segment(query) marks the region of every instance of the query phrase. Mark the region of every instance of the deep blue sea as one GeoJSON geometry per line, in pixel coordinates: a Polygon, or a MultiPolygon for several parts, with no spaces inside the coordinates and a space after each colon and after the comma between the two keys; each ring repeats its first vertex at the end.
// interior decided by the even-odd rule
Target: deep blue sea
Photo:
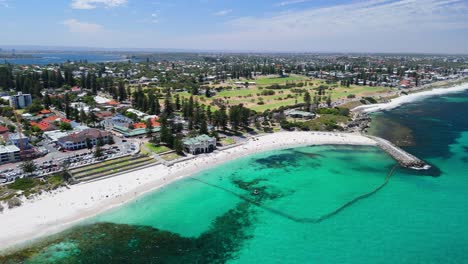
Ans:
{"type": "Polygon", "coordinates": [[[468,263],[468,92],[434,97],[402,106],[391,111],[375,114],[370,132],[389,139],[433,165],[433,169],[425,173],[399,168],[385,187],[378,192],[319,222],[315,221],[351,200],[374,189],[381,184],[396,163],[393,159],[379,149],[372,147],[328,146],[307,146],[261,153],[230,162],[177,182],[120,207],[88,220],[62,233],[31,243],[24,248],[0,257],[0,263],[360,263],[468,263]]]}
{"type": "Polygon", "coordinates": [[[64,63],[68,61],[87,61],[90,63],[104,62],[108,62],[125,61],[126,59],[121,55],[117,54],[95,53],[88,53],[80,52],[78,53],[37,53],[31,54],[34,58],[13,58],[15,59],[7,58],[5,59],[0,57],[1,60],[0,63],[5,63],[5,61],[8,63],[26,65],[40,65],[57,64],[64,63]]]}

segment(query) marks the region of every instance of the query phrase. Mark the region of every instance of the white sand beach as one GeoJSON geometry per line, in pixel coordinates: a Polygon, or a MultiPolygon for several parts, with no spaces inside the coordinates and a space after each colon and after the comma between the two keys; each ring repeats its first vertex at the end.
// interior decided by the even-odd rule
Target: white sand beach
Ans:
{"type": "Polygon", "coordinates": [[[468,83],[465,83],[451,87],[445,88],[439,88],[427,91],[419,92],[407,95],[404,95],[391,100],[390,102],[381,104],[364,105],[356,107],[351,111],[360,111],[368,113],[380,111],[393,109],[402,105],[405,104],[421,100],[428,97],[440,95],[460,92],[468,90],[468,83]]]}
{"type": "Polygon", "coordinates": [[[318,132],[280,132],[250,139],[244,144],[225,150],[199,156],[193,159],[178,163],[170,167],[159,165],[127,173],[97,181],[73,185],[68,189],[63,188],[53,193],[44,194],[32,200],[27,200],[22,206],[12,209],[6,209],[0,216],[0,249],[4,249],[23,242],[60,231],[83,219],[91,217],[117,206],[130,201],[136,197],[187,176],[192,175],[200,171],[246,155],[275,149],[298,146],[329,144],[354,145],[376,145],[375,141],[358,134],[318,132]]]}

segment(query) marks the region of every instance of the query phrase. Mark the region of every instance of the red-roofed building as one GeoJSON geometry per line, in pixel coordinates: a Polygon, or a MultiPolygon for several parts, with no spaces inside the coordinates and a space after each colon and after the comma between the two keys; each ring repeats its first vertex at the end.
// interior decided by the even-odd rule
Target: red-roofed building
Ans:
{"type": "Polygon", "coordinates": [[[141,123],[134,123],[133,126],[134,129],[145,128],[146,130],[146,124],[144,123],[139,122],[141,123]]]}
{"type": "Polygon", "coordinates": [[[39,111],[38,113],[41,115],[51,114],[51,111],[46,109],[39,111]]]}
{"type": "Polygon", "coordinates": [[[30,122],[30,125],[33,126],[37,127],[42,131],[51,131],[56,129],[57,128],[53,125],[49,123],[42,121],[38,123],[36,122],[30,122]]]}
{"type": "Polygon", "coordinates": [[[81,92],[81,88],[77,86],[75,86],[71,88],[71,91],[74,92],[78,93],[81,92]]]}
{"type": "Polygon", "coordinates": [[[56,122],[60,122],[71,123],[72,121],[68,119],[64,118],[61,118],[57,116],[51,116],[43,119],[42,121],[38,122],[30,122],[30,125],[38,127],[41,131],[50,131],[58,129],[56,122]]]}
{"type": "Polygon", "coordinates": [[[119,103],[118,102],[114,100],[109,100],[111,101],[107,102],[108,105],[115,106],[119,105],[119,103]]]}
{"type": "Polygon", "coordinates": [[[95,116],[100,120],[104,120],[104,119],[112,117],[114,114],[112,112],[108,111],[103,111],[105,112],[101,112],[95,113],[95,116]]]}
{"type": "MultiPolygon", "coordinates": [[[[142,122],[138,123],[134,123],[133,126],[134,129],[144,128],[145,129],[147,128],[146,123],[142,122]]],[[[160,127],[160,123],[156,121],[159,119],[155,118],[153,118],[152,117],[151,122],[153,128],[158,127],[160,127]]]]}
{"type": "Polygon", "coordinates": [[[160,127],[161,126],[159,122],[156,122],[160,119],[156,118],[152,118],[151,121],[153,127],[160,127]]]}
{"type": "Polygon", "coordinates": [[[0,127],[0,134],[3,134],[9,132],[9,129],[7,127],[1,126],[0,127]]]}

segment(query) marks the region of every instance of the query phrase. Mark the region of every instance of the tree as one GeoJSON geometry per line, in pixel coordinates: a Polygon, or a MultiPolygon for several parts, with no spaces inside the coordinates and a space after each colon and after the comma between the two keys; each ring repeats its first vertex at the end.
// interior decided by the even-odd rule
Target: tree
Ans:
{"type": "Polygon", "coordinates": [[[90,138],[86,138],[86,145],[89,151],[90,150],[94,147],[93,146],[90,138]]]}
{"type": "Polygon", "coordinates": [[[73,129],[70,123],[64,122],[60,122],[60,123],[59,127],[61,131],[69,131],[73,129]]]}
{"type": "Polygon", "coordinates": [[[95,159],[96,158],[100,158],[99,157],[103,156],[102,146],[101,148],[100,144],[97,144],[96,147],[94,154],[95,159]]]}
{"type": "Polygon", "coordinates": [[[177,111],[181,109],[181,103],[180,98],[178,94],[176,94],[175,97],[175,108],[177,111]]]}
{"type": "Polygon", "coordinates": [[[205,115],[202,115],[200,122],[200,134],[208,134],[208,130],[207,123],[205,115]]]}
{"type": "Polygon", "coordinates": [[[148,138],[151,138],[152,134],[153,127],[151,119],[147,119],[146,122],[146,133],[148,138]]]}
{"type": "Polygon", "coordinates": [[[331,96],[330,94],[327,98],[326,104],[327,102],[328,107],[331,107],[332,101],[331,96]]]}
{"type": "Polygon", "coordinates": [[[205,96],[208,98],[212,97],[211,96],[211,92],[209,87],[206,87],[205,92],[205,96]]]}
{"type": "Polygon", "coordinates": [[[49,95],[47,94],[46,93],[43,99],[43,102],[45,109],[49,109],[51,104],[51,100],[49,95]]]}
{"type": "Polygon", "coordinates": [[[214,114],[214,118],[213,122],[216,127],[221,128],[224,130],[227,126],[228,121],[228,117],[226,113],[226,108],[223,104],[218,111],[217,109],[214,114]]]}
{"type": "Polygon", "coordinates": [[[233,129],[237,130],[239,126],[248,126],[249,124],[250,113],[250,109],[244,107],[243,104],[240,104],[236,106],[232,106],[229,111],[229,119],[233,129]]]}
{"type": "Polygon", "coordinates": [[[177,154],[181,155],[185,154],[183,152],[184,149],[183,144],[182,137],[183,136],[179,135],[178,136],[174,138],[173,147],[177,154]]]}
{"type": "Polygon", "coordinates": [[[80,113],[80,118],[81,122],[86,123],[87,125],[88,121],[87,116],[83,108],[82,110],[81,108],[80,113]]]}
{"type": "Polygon", "coordinates": [[[111,145],[115,144],[115,141],[112,135],[109,135],[108,140],[108,144],[111,145]]]}
{"type": "Polygon", "coordinates": [[[309,92],[307,92],[309,91],[305,92],[304,99],[306,111],[310,111],[311,105],[311,96],[309,92]]]}
{"type": "Polygon", "coordinates": [[[166,93],[166,96],[164,102],[164,113],[168,116],[173,113],[173,108],[171,94],[169,88],[166,93]]]}
{"type": "Polygon", "coordinates": [[[20,166],[20,167],[24,173],[31,173],[35,171],[37,169],[35,163],[32,161],[24,161],[20,166]]]}
{"type": "Polygon", "coordinates": [[[65,105],[65,110],[66,118],[69,119],[70,119],[71,115],[71,111],[70,102],[69,94],[67,92],[64,97],[65,105]]]}
{"type": "Polygon", "coordinates": [[[124,81],[120,81],[118,85],[118,97],[120,102],[125,101],[127,98],[127,92],[125,88],[125,86],[123,82],[124,81]]]}
{"type": "Polygon", "coordinates": [[[173,136],[171,131],[168,126],[168,122],[166,116],[162,116],[160,120],[161,122],[161,128],[160,132],[161,136],[160,137],[160,141],[168,145],[168,146],[172,146],[173,144],[173,136]]]}

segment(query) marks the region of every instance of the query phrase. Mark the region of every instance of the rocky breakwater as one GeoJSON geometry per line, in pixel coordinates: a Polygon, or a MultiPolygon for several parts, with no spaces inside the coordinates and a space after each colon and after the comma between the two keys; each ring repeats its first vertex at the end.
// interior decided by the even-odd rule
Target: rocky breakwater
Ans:
{"type": "Polygon", "coordinates": [[[353,115],[352,120],[347,124],[346,129],[347,131],[352,132],[365,132],[369,126],[369,125],[371,121],[371,117],[367,113],[363,112],[355,112],[353,115]]]}
{"type": "Polygon", "coordinates": [[[428,164],[411,154],[398,147],[389,141],[382,138],[377,137],[373,136],[367,136],[375,141],[379,147],[390,155],[396,160],[398,161],[401,166],[408,168],[419,170],[426,170],[430,168],[428,164]]]}

